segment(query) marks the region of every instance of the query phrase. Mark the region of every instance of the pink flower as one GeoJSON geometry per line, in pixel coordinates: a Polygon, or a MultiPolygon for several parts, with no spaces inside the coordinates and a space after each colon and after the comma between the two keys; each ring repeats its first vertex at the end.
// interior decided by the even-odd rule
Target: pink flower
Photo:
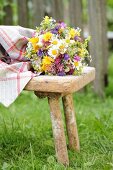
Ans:
{"type": "Polygon", "coordinates": [[[78,61],[76,62],[80,61],[80,56],[76,56],[78,55],[74,56],[74,60],[78,61]]]}
{"type": "Polygon", "coordinates": [[[60,63],[61,61],[61,56],[59,56],[55,59],[55,63],[56,65],[60,63]]]}

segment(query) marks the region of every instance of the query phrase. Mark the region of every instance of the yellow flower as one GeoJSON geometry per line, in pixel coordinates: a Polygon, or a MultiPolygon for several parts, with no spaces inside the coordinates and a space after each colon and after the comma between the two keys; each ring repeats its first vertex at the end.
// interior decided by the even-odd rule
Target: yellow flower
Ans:
{"type": "Polygon", "coordinates": [[[78,62],[74,62],[74,65],[77,66],[80,64],[78,62]]]}
{"type": "Polygon", "coordinates": [[[83,57],[85,54],[86,50],[82,48],[83,49],[79,49],[79,56],[83,57]]]}
{"type": "Polygon", "coordinates": [[[42,64],[41,71],[47,71],[49,66],[50,65],[45,64],[42,64]]]}
{"type": "Polygon", "coordinates": [[[44,38],[45,41],[49,41],[51,38],[52,37],[52,33],[50,32],[46,32],[48,33],[45,33],[43,38],[44,38]]]}
{"type": "Polygon", "coordinates": [[[50,19],[49,18],[48,16],[45,16],[44,20],[46,24],[48,24],[50,19]]]}
{"type": "Polygon", "coordinates": [[[74,38],[76,36],[80,36],[80,32],[76,30],[73,28],[71,28],[69,34],[71,38],[74,38]]]}
{"type": "Polygon", "coordinates": [[[36,43],[38,43],[39,39],[38,37],[32,37],[34,38],[30,38],[29,41],[30,42],[33,44],[36,43]]]}
{"type": "Polygon", "coordinates": [[[42,63],[47,64],[51,64],[51,62],[54,62],[54,59],[48,56],[45,56],[42,61],[42,63]]]}
{"type": "Polygon", "coordinates": [[[34,51],[38,51],[39,47],[37,44],[32,44],[33,46],[34,51]]]}
{"type": "Polygon", "coordinates": [[[30,43],[31,41],[34,51],[37,51],[39,47],[37,44],[39,42],[39,38],[37,37],[32,37],[34,38],[30,38],[29,41],[30,43]]]}
{"type": "Polygon", "coordinates": [[[54,59],[48,56],[45,56],[42,61],[42,68],[41,66],[42,71],[44,71],[48,70],[48,69],[50,66],[53,61],[54,63],[54,59]]]}

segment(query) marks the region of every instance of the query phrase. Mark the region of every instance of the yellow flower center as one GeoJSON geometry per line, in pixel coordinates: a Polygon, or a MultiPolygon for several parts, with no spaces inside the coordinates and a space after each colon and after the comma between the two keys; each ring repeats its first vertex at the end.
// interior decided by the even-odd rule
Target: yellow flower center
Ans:
{"type": "Polygon", "coordinates": [[[74,65],[77,66],[79,65],[78,62],[74,62],[74,65]]]}
{"type": "Polygon", "coordinates": [[[60,45],[59,47],[61,50],[65,48],[64,45],[60,45]]]}
{"type": "Polygon", "coordinates": [[[57,50],[53,49],[55,50],[52,50],[52,54],[55,55],[57,54],[57,50]]]}
{"type": "Polygon", "coordinates": [[[58,43],[57,39],[56,41],[55,39],[52,43],[53,45],[57,45],[58,43]]]}
{"type": "Polygon", "coordinates": [[[66,43],[70,43],[70,39],[66,39],[66,43]]]}

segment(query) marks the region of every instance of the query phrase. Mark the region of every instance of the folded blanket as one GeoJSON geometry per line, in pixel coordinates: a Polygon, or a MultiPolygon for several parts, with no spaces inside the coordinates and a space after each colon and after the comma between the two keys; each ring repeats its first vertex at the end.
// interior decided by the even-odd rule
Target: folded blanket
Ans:
{"type": "Polygon", "coordinates": [[[25,86],[32,77],[35,76],[30,70],[30,65],[29,60],[28,62],[24,56],[24,54],[26,49],[26,45],[30,36],[31,38],[34,31],[34,30],[17,26],[0,26],[0,103],[7,107],[8,106],[13,102],[15,101],[15,100],[24,88],[25,86]]]}

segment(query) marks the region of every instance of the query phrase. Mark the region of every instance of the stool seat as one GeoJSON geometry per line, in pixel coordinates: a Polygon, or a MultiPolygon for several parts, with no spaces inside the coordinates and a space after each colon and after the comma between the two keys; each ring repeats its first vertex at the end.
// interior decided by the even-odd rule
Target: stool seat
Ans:
{"type": "Polygon", "coordinates": [[[95,79],[95,68],[91,67],[85,67],[83,71],[83,74],[79,76],[71,76],[73,75],[67,76],[46,76],[48,75],[39,76],[32,78],[28,83],[25,88],[25,90],[32,91],[34,91],[36,96],[39,97],[47,97],[50,109],[50,113],[52,125],[54,141],[55,145],[56,155],[57,161],[65,165],[69,165],[69,161],[67,149],[66,141],[62,116],[60,108],[60,105],[59,100],[61,96],[64,110],[64,114],[68,139],[69,148],[78,151],[80,151],[79,139],[78,134],[76,119],[75,115],[73,99],[72,94],[73,93],[79,90],[89,83],[95,79]]]}
{"type": "Polygon", "coordinates": [[[49,75],[38,76],[31,79],[27,85],[26,84],[25,90],[33,91],[48,92],[67,93],[71,93],[75,92],[79,90],[89,83],[94,80],[95,76],[95,68],[91,67],[85,67],[83,71],[83,74],[79,76],[67,75],[69,76],[47,76],[49,75]]]}

